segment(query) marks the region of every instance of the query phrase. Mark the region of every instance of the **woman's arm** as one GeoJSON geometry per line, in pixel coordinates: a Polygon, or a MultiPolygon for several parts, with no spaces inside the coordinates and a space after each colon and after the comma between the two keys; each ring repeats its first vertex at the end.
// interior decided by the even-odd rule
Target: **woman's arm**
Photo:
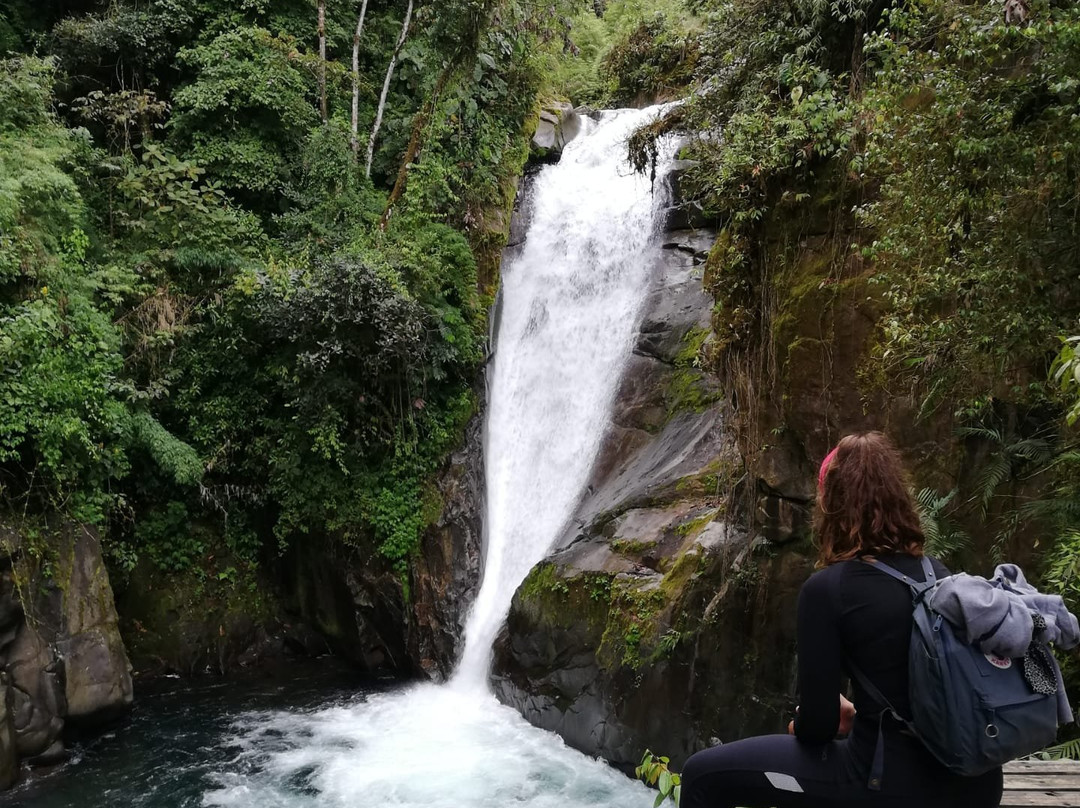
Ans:
{"type": "Polygon", "coordinates": [[[840,700],[842,645],[840,640],[838,615],[833,607],[833,598],[829,586],[831,576],[818,573],[810,578],[803,586],[799,596],[797,621],[799,708],[794,724],[794,733],[799,740],[809,743],[826,743],[836,737],[840,724],[840,700]]]}

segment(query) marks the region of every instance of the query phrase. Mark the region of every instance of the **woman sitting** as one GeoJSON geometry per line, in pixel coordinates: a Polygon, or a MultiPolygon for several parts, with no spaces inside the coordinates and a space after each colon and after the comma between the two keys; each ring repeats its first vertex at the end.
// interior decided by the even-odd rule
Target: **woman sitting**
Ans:
{"type": "MultiPolygon", "coordinates": [[[[851,660],[901,715],[910,715],[908,688],[908,654],[912,623],[912,598],[908,587],[859,559],[879,559],[917,581],[925,580],[921,565],[924,538],[897,449],[880,432],[845,437],[823,462],[819,475],[816,523],[820,570],[803,585],[799,598],[797,628],[800,705],[787,735],[757,737],[719,746],[692,755],[683,770],[681,808],[786,808],[790,806],[832,807],[991,808],[1000,805],[1003,775],[999,768],[973,779],[952,774],[894,719],[855,682],[853,705],[841,694],[842,676],[851,660]],[[880,724],[884,731],[883,766],[873,766],[880,724]]],[[[940,562],[932,561],[938,579],[949,574],[940,562]]]]}

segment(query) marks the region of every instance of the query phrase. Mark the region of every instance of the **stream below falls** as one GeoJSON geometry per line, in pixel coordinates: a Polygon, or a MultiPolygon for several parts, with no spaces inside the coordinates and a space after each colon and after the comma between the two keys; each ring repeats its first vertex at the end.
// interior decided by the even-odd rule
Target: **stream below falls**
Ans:
{"type": "MultiPolygon", "coordinates": [[[[649,179],[634,175],[625,162],[627,136],[662,110],[655,108],[603,113],[566,147],[560,163],[543,168],[533,180],[526,242],[504,267],[485,435],[487,516],[484,578],[466,628],[464,656],[454,677],[446,685],[358,682],[329,662],[286,683],[175,684],[147,695],[139,691],[133,716],[113,731],[78,748],[71,762],[51,773],[37,775],[0,798],[0,805],[39,808],[190,808],[194,806],[236,806],[240,808],[558,808],[648,808],[655,794],[602,762],[568,748],[557,735],[530,726],[516,711],[497,703],[488,686],[492,642],[507,613],[514,590],[563,532],[580,500],[609,421],[612,401],[632,345],[656,261],[663,193],[653,194],[649,179]]],[[[658,158],[658,177],[670,166],[674,146],[669,143],[658,158]]]]}

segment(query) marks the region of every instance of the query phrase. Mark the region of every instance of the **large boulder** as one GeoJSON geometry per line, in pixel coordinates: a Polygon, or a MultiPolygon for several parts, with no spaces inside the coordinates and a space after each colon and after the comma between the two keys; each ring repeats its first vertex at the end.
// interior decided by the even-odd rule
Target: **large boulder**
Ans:
{"type": "Polygon", "coordinates": [[[96,533],[85,526],[70,525],[68,537],[59,541],[58,566],[60,573],[60,622],[55,633],[45,632],[64,668],[66,717],[69,722],[90,725],[110,719],[125,711],[132,703],[133,693],[129,661],[120,634],[112,590],[96,533]]]}
{"type": "Polygon", "coordinates": [[[120,636],[112,592],[96,532],[87,526],[67,521],[56,528],[24,532],[7,525],[0,530],[0,669],[3,673],[3,709],[0,713],[0,782],[5,780],[12,748],[18,758],[45,763],[63,757],[65,728],[93,729],[113,719],[131,706],[133,694],[129,661],[120,636]]]}
{"type": "Polygon", "coordinates": [[[531,157],[534,162],[557,162],[564,147],[581,133],[583,125],[583,117],[571,104],[563,102],[549,102],[541,107],[535,132],[531,141],[531,157]]]}

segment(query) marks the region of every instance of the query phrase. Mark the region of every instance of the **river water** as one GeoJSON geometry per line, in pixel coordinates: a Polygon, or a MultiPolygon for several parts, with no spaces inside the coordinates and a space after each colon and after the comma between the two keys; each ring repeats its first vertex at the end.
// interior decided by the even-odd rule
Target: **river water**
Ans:
{"type": "MultiPolygon", "coordinates": [[[[556,735],[532,727],[513,710],[497,703],[488,686],[492,642],[508,611],[513,592],[563,530],[581,496],[609,417],[611,401],[630,350],[659,244],[657,224],[663,201],[653,196],[648,180],[634,175],[624,161],[626,136],[659,113],[657,109],[606,112],[566,148],[559,164],[543,168],[533,182],[533,213],[524,247],[504,268],[496,353],[489,377],[489,407],[485,435],[487,506],[485,569],[481,589],[467,625],[465,651],[457,673],[446,686],[359,682],[329,662],[286,683],[258,682],[195,686],[181,684],[138,695],[134,716],[115,730],[77,749],[72,762],[49,774],[33,778],[0,800],[6,806],[53,808],[235,806],[239,808],[439,808],[647,808],[655,794],[601,762],[566,747],[556,735]]],[[[660,174],[671,160],[670,148],[661,158],[660,174]]]]}

